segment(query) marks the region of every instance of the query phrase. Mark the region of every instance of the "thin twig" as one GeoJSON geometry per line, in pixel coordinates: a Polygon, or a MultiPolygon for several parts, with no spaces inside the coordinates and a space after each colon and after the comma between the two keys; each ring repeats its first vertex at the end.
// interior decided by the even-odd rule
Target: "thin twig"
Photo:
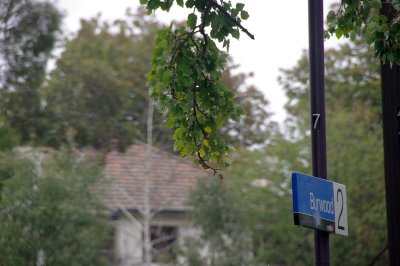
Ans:
{"type": "Polygon", "coordinates": [[[368,265],[370,266],[374,266],[375,264],[378,260],[388,248],[388,243],[386,243],[384,247],[371,261],[368,265]]]}

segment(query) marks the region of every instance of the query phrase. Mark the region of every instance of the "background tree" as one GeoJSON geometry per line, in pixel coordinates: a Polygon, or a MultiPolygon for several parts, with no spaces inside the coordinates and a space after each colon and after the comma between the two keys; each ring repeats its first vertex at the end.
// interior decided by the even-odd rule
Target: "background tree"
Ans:
{"type": "Polygon", "coordinates": [[[238,193],[239,205],[246,210],[246,219],[251,229],[253,264],[258,265],[309,265],[313,263],[313,259],[311,255],[313,248],[313,240],[312,231],[305,228],[298,228],[293,225],[292,202],[290,175],[292,169],[305,172],[309,169],[309,165],[302,162],[299,150],[305,146],[295,144],[283,139],[274,139],[266,151],[256,151],[240,150],[227,172],[225,178],[229,188],[238,193]]]}
{"type": "Polygon", "coordinates": [[[45,1],[25,0],[5,0],[0,2],[0,120],[7,126],[11,127],[17,131],[23,142],[34,141],[43,134],[43,125],[41,108],[40,89],[45,76],[45,68],[54,44],[61,19],[61,13],[50,3],[45,1]]]}
{"type": "MultiPolygon", "coordinates": [[[[64,51],[58,61],[55,69],[51,74],[48,83],[43,92],[43,99],[46,104],[44,110],[49,128],[47,134],[44,138],[44,142],[54,146],[58,146],[71,140],[80,146],[90,145],[102,149],[109,149],[115,140],[119,141],[118,146],[122,149],[135,140],[145,141],[146,123],[146,115],[148,103],[148,89],[146,85],[146,74],[150,68],[150,60],[157,31],[162,27],[153,17],[145,17],[144,10],[140,8],[135,14],[128,10],[126,19],[116,21],[110,24],[103,23],[99,17],[87,21],[83,20],[80,30],[74,38],[66,41],[64,51]]],[[[222,129],[222,134],[228,138],[234,146],[241,145],[250,146],[264,143],[271,123],[268,119],[270,115],[267,109],[268,102],[257,88],[247,85],[247,75],[242,73],[234,74],[236,67],[231,60],[229,66],[222,74],[222,81],[231,91],[239,96],[235,100],[245,108],[244,115],[239,122],[230,121],[222,129]]],[[[163,113],[156,111],[154,123],[154,136],[155,144],[172,151],[172,132],[166,127],[171,125],[163,113]]]]}
{"type": "MultiPolygon", "coordinates": [[[[123,149],[135,139],[145,141],[146,123],[146,112],[148,104],[148,94],[145,84],[145,75],[149,68],[150,55],[152,50],[156,31],[160,25],[152,18],[144,18],[142,11],[135,15],[128,12],[128,19],[116,21],[111,25],[101,22],[100,17],[88,21],[82,20],[80,30],[74,38],[67,41],[65,49],[57,63],[57,67],[52,73],[44,94],[46,105],[45,111],[48,115],[51,129],[46,142],[56,146],[71,140],[81,146],[89,145],[101,149],[109,149],[116,140],[119,148],[123,149]]],[[[159,142],[170,143],[166,127],[162,125],[163,116],[159,114],[156,121],[156,137],[159,142]]]]}
{"type": "MultiPolygon", "coordinates": [[[[326,78],[326,100],[328,163],[328,175],[331,180],[346,184],[348,193],[348,212],[350,224],[349,238],[332,237],[332,264],[340,264],[344,261],[349,264],[369,264],[386,244],[385,208],[384,195],[381,119],[381,110],[379,63],[374,59],[373,54],[369,47],[360,41],[341,46],[338,50],[328,50],[325,54],[326,78]]],[[[296,134],[290,140],[304,141],[309,139],[309,129],[310,120],[307,106],[309,102],[307,56],[305,55],[293,69],[283,71],[281,83],[287,92],[289,99],[287,106],[290,117],[291,125],[297,127],[296,134]]],[[[383,265],[388,265],[386,254],[378,262],[383,265]]],[[[307,147],[305,151],[310,152],[307,147]]]]}
{"type": "Polygon", "coordinates": [[[2,265],[103,265],[107,263],[100,254],[100,249],[107,237],[109,225],[108,219],[105,215],[105,210],[94,192],[101,193],[96,189],[103,180],[101,170],[96,161],[87,160],[76,154],[57,153],[53,151],[49,155],[40,150],[21,148],[15,153],[1,153],[0,173],[8,180],[1,181],[3,185],[2,198],[0,205],[0,255],[2,259],[2,265]]]}
{"type": "MultiPolygon", "coordinates": [[[[346,184],[348,193],[349,236],[345,238],[338,236],[332,237],[332,264],[367,265],[373,262],[377,265],[388,265],[387,254],[376,257],[386,247],[386,238],[384,190],[382,162],[381,123],[378,64],[373,57],[369,47],[357,42],[344,45],[337,49],[331,49],[326,52],[326,82],[327,114],[328,176],[334,181],[346,184]]],[[[296,66],[282,71],[280,82],[289,97],[286,106],[289,116],[281,133],[274,133],[265,150],[255,151],[239,149],[230,168],[226,171],[224,179],[225,188],[235,194],[234,204],[239,206],[237,212],[244,210],[246,228],[250,228],[248,235],[253,241],[254,264],[261,265],[275,264],[284,265],[312,265],[313,239],[312,230],[293,226],[292,199],[290,188],[290,173],[294,171],[306,173],[311,172],[310,156],[309,107],[308,71],[307,53],[303,54],[296,66]]],[[[214,205],[205,198],[197,202],[198,210],[214,205]]],[[[205,227],[210,225],[203,221],[201,225],[205,227]]],[[[192,254],[193,261],[200,258],[192,254]]]]}
{"type": "Polygon", "coordinates": [[[400,239],[399,230],[400,218],[400,202],[398,197],[400,186],[398,179],[400,172],[400,166],[398,163],[400,159],[400,144],[398,140],[399,126],[399,108],[400,104],[399,97],[400,87],[399,83],[400,71],[399,65],[400,63],[400,25],[399,21],[400,15],[400,1],[382,0],[380,1],[372,0],[366,1],[341,1],[337,11],[331,10],[328,15],[328,33],[332,34],[335,33],[339,38],[343,35],[347,37],[351,36],[353,39],[356,34],[366,36],[365,41],[374,47],[375,56],[381,60],[381,76],[383,136],[384,152],[384,177],[386,188],[387,225],[388,237],[388,245],[390,261],[392,265],[400,264],[400,257],[398,254],[400,239]]]}
{"type": "Polygon", "coordinates": [[[199,179],[197,187],[191,192],[189,204],[194,207],[192,215],[194,224],[199,230],[199,237],[186,239],[181,251],[185,259],[184,265],[194,266],[217,265],[225,266],[232,265],[249,265],[251,254],[251,238],[247,227],[248,223],[243,206],[239,205],[237,196],[235,192],[227,187],[225,183],[218,179],[199,179]],[[203,254],[206,249],[207,255],[203,254]]]}
{"type": "Polygon", "coordinates": [[[262,92],[252,85],[248,85],[248,78],[252,78],[253,74],[240,73],[236,73],[239,66],[234,64],[231,58],[221,76],[221,82],[229,88],[234,94],[234,101],[243,108],[244,112],[238,121],[229,121],[221,128],[221,133],[230,145],[237,147],[255,147],[262,148],[277,130],[277,124],[271,120],[271,114],[269,111],[269,103],[262,92]]]}

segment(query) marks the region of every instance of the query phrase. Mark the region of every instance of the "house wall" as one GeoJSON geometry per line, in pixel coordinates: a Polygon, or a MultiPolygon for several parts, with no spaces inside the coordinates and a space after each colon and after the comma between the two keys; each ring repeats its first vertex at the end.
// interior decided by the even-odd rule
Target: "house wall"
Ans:
{"type": "MultiPolygon", "coordinates": [[[[122,217],[114,221],[115,227],[114,258],[116,266],[139,266],[143,265],[142,260],[143,262],[142,236],[140,223],[128,219],[124,217],[122,217]]],[[[177,241],[179,245],[183,245],[185,237],[195,237],[199,232],[192,226],[188,217],[181,215],[176,215],[162,216],[158,215],[153,218],[150,225],[161,226],[172,226],[177,227],[177,241]]],[[[137,221],[141,221],[140,217],[135,217],[137,221]]],[[[153,265],[159,265],[158,263],[153,265]]]]}

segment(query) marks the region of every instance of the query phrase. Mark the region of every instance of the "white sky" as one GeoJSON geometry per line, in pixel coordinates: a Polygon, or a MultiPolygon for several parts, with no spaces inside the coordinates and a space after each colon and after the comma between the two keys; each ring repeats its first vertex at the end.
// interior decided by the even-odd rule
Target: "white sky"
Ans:
{"type": "MultiPolygon", "coordinates": [[[[253,84],[265,94],[270,103],[270,110],[275,114],[274,119],[281,122],[285,119],[285,112],[282,106],[287,102],[283,91],[279,86],[277,80],[280,68],[289,68],[295,65],[303,50],[308,48],[308,0],[276,0],[272,1],[264,0],[242,0],[245,4],[245,9],[249,12],[250,18],[242,24],[256,37],[253,41],[244,34],[241,35],[240,41],[231,41],[230,53],[235,63],[241,65],[239,72],[253,72],[254,76],[248,83],[253,84]]],[[[72,32],[79,30],[79,18],[91,18],[101,12],[103,19],[110,20],[124,18],[125,11],[128,6],[134,11],[139,5],[139,0],[56,0],[57,5],[65,12],[64,28],[72,32]]],[[[162,22],[167,22],[172,19],[184,19],[189,10],[178,7],[173,9],[168,13],[160,11],[155,14],[162,22]]],[[[325,18],[331,3],[336,2],[335,0],[324,0],[325,18]]],[[[339,41],[331,39],[324,45],[327,47],[336,46],[339,41]]]]}

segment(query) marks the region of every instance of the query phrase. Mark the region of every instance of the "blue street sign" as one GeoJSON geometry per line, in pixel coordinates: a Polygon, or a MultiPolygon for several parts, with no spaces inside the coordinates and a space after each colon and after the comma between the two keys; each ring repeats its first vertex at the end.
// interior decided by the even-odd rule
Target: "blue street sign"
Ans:
{"type": "Polygon", "coordinates": [[[294,224],[343,235],[348,235],[347,213],[346,196],[346,189],[344,185],[333,182],[323,179],[298,173],[292,173],[293,208],[294,218],[294,224]]]}

